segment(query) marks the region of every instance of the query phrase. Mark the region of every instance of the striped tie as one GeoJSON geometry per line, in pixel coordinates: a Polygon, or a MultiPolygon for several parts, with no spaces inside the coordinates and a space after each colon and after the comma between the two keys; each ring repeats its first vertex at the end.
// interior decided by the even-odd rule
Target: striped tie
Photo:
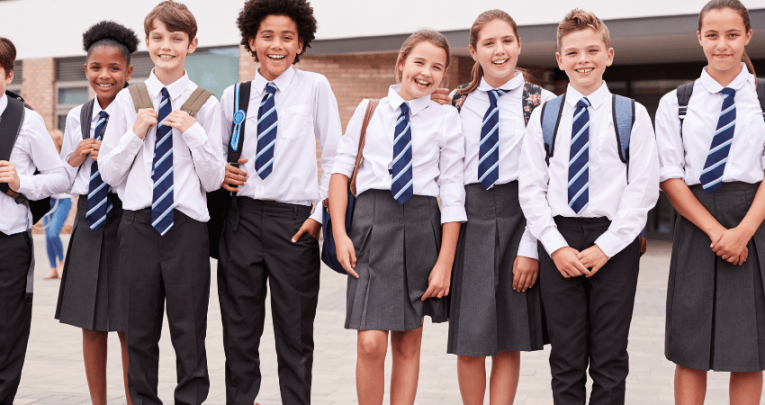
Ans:
{"type": "Polygon", "coordinates": [[[735,128],[736,115],[735,96],[735,90],[730,88],[725,88],[720,91],[724,97],[723,102],[716,129],[704,167],[700,177],[700,182],[703,186],[705,193],[709,194],[720,188],[724,171],[733,139],[735,128]]]}
{"type": "Polygon", "coordinates": [[[154,152],[152,173],[153,187],[152,214],[152,226],[163,236],[173,225],[174,192],[172,127],[163,124],[167,117],[172,111],[172,107],[167,89],[163,88],[158,120],[159,124],[156,133],[156,142],[154,152]]]}
{"type": "Polygon", "coordinates": [[[490,105],[484,116],[481,131],[481,136],[479,152],[478,177],[479,181],[487,190],[491,188],[498,179],[499,154],[498,145],[499,137],[498,102],[498,98],[506,92],[500,89],[494,89],[487,92],[490,101],[490,105]]]}
{"type": "Polygon", "coordinates": [[[257,144],[257,154],[255,163],[255,167],[260,178],[264,179],[272,172],[273,166],[275,145],[277,130],[277,121],[278,117],[275,107],[274,95],[277,89],[276,85],[272,82],[268,82],[265,88],[266,93],[261,102],[258,112],[258,122],[257,129],[258,133],[257,144]]]}
{"type": "Polygon", "coordinates": [[[573,122],[568,178],[568,204],[578,216],[587,208],[589,201],[589,129],[590,125],[589,116],[587,109],[591,104],[587,98],[585,96],[577,102],[576,109],[574,113],[573,122]]]}
{"type": "MultiPolygon", "coordinates": [[[[98,167],[98,163],[94,161],[91,166],[91,174],[90,178],[87,205],[87,211],[85,217],[86,222],[93,231],[97,231],[102,228],[109,212],[112,210],[113,206],[108,200],[108,195],[112,188],[102,180],[98,167]]],[[[102,110],[99,114],[99,119],[96,125],[93,137],[97,140],[102,140],[104,131],[109,119],[109,114],[102,110]]]]}
{"type": "Polygon", "coordinates": [[[394,198],[403,206],[413,195],[412,145],[412,140],[409,114],[410,106],[406,103],[401,104],[401,111],[395,127],[395,133],[393,146],[392,177],[391,192],[394,198]]]}

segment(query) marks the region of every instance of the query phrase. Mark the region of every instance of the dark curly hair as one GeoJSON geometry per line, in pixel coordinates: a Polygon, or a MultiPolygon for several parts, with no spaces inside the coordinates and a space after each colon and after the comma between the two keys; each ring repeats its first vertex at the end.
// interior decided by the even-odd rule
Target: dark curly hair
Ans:
{"type": "MultiPolygon", "coordinates": [[[[303,43],[303,54],[310,47],[310,43],[315,39],[315,35],[317,28],[317,22],[313,14],[313,9],[308,1],[304,0],[247,0],[242,11],[240,12],[237,22],[242,38],[241,44],[254,56],[255,60],[259,62],[256,52],[249,46],[249,39],[255,37],[262,21],[270,15],[280,15],[287,16],[295,22],[298,32],[298,40],[303,43]]],[[[299,62],[300,55],[296,55],[293,64],[299,62]]]]}
{"type": "Polygon", "coordinates": [[[112,21],[102,21],[90,27],[83,35],[83,47],[86,52],[88,58],[91,56],[92,50],[99,46],[113,46],[120,50],[120,51],[127,61],[127,65],[130,65],[130,55],[136,51],[139,43],[139,39],[134,31],[122,25],[112,21]]]}

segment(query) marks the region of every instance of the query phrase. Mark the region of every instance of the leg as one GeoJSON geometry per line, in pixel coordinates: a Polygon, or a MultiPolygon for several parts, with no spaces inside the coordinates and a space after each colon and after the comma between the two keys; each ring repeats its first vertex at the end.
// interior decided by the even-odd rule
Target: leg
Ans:
{"type": "Polygon", "coordinates": [[[687,368],[677,365],[675,370],[674,385],[675,401],[676,405],[704,405],[707,383],[707,371],[687,368]]]}
{"type": "Polygon", "coordinates": [[[458,382],[462,399],[464,405],[482,405],[484,401],[486,386],[486,375],[485,364],[486,358],[482,356],[458,356],[457,363],[458,382]]]}
{"type": "Polygon", "coordinates": [[[83,329],[83,350],[85,370],[90,394],[93,405],[106,405],[107,399],[106,376],[107,348],[108,332],[102,332],[83,329]]]}
{"type": "Polygon", "coordinates": [[[490,405],[502,405],[513,404],[518,386],[520,366],[520,352],[516,351],[500,351],[497,355],[492,358],[492,365],[490,385],[490,405]]]}
{"type": "Polygon", "coordinates": [[[358,331],[357,338],[357,352],[356,385],[359,405],[380,405],[383,403],[384,391],[384,364],[387,351],[388,341],[388,331],[366,330],[368,331],[358,331]]]}
{"type": "Polygon", "coordinates": [[[61,278],[64,264],[64,250],[60,235],[69,213],[71,209],[71,198],[60,199],[59,206],[54,216],[55,234],[54,242],[56,249],[56,256],[58,261],[57,270],[57,274],[58,278],[61,278]]]}
{"type": "Polygon", "coordinates": [[[45,228],[46,252],[48,257],[51,270],[47,275],[43,277],[44,280],[53,279],[58,277],[57,265],[56,256],[56,248],[54,242],[54,228],[52,219],[48,216],[44,216],[43,219],[43,224],[45,228]]]}
{"type": "Polygon", "coordinates": [[[391,405],[410,405],[414,404],[416,395],[419,375],[420,357],[422,334],[423,327],[403,332],[391,331],[392,362],[391,385],[391,405]]]}
{"type": "Polygon", "coordinates": [[[127,405],[132,405],[132,403],[128,388],[128,372],[129,358],[127,348],[127,344],[125,332],[117,332],[119,339],[121,347],[121,353],[123,373],[123,380],[125,389],[126,399],[127,405]]]}
{"type": "Polygon", "coordinates": [[[763,378],[762,372],[732,372],[730,379],[730,401],[731,405],[756,405],[760,403],[760,399],[762,394],[763,378]]]}

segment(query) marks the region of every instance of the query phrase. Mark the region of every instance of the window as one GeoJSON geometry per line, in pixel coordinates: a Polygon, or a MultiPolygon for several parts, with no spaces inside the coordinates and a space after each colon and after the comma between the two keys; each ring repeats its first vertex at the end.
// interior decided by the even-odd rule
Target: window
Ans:
{"type": "Polygon", "coordinates": [[[225,89],[231,85],[239,82],[239,47],[227,47],[225,48],[216,48],[198,49],[195,53],[187,55],[186,64],[186,70],[189,77],[196,84],[211,92],[219,99],[225,89]]]}

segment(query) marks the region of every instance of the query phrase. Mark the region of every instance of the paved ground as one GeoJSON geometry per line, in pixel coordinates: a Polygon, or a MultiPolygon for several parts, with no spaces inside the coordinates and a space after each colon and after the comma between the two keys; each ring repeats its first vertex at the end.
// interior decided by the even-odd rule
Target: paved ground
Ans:
{"type": "MultiPolygon", "coordinates": [[[[80,330],[53,320],[59,282],[40,280],[48,269],[43,236],[35,235],[38,268],[31,338],[20,389],[15,404],[69,404],[90,403],[82,359],[80,330]]],[[[635,310],[630,337],[631,372],[627,384],[627,405],[660,405],[673,403],[673,365],[663,357],[664,313],[670,246],[667,242],[651,242],[648,254],[643,257],[635,310]]],[[[355,332],[343,329],[344,315],[345,279],[324,267],[316,323],[313,404],[356,404],[354,376],[355,362],[355,332]]],[[[446,354],[447,324],[426,324],[423,341],[421,372],[417,404],[460,404],[455,357],[446,354]]],[[[522,355],[521,379],[515,405],[552,405],[549,368],[547,361],[549,350],[522,355]]],[[[225,404],[224,364],[217,289],[214,276],[210,303],[207,342],[211,387],[207,405],[225,404]]],[[[268,318],[261,348],[264,379],[258,402],[262,404],[280,404],[272,327],[268,318]]],[[[172,404],[175,375],[174,354],[165,322],[161,348],[159,388],[161,399],[172,404]]],[[[108,373],[109,404],[125,404],[121,373],[117,335],[110,336],[108,373]]],[[[710,374],[707,404],[727,404],[727,373],[710,374]]]]}

